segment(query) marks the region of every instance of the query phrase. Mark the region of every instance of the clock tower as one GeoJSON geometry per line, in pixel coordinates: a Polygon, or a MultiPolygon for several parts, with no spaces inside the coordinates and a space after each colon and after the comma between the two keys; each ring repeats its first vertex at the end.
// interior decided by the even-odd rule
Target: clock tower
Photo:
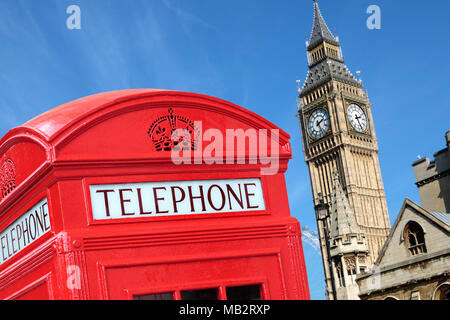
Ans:
{"type": "MultiPolygon", "coordinates": [[[[305,158],[310,174],[313,201],[316,211],[316,218],[321,247],[326,285],[328,299],[345,299],[351,296],[339,294],[341,288],[354,287],[354,275],[372,266],[389,233],[390,223],[378,156],[379,152],[371,110],[372,106],[360,80],[356,79],[345,64],[339,40],[329,29],[320,11],[317,1],[314,0],[314,17],[313,28],[310,39],[307,43],[308,73],[302,88],[299,88],[299,115],[305,158]],[[362,240],[367,251],[364,256],[358,255],[354,258],[363,257],[364,261],[355,270],[355,264],[346,263],[344,258],[348,250],[342,244],[350,243],[354,232],[349,231],[345,234],[333,234],[333,213],[342,210],[347,214],[339,216],[350,216],[355,225],[353,228],[343,228],[339,230],[358,230],[356,239],[362,240]],[[333,193],[337,184],[343,190],[340,203],[345,203],[337,210],[333,193]]],[[[358,246],[359,242],[355,240],[354,246],[358,246]]]]}

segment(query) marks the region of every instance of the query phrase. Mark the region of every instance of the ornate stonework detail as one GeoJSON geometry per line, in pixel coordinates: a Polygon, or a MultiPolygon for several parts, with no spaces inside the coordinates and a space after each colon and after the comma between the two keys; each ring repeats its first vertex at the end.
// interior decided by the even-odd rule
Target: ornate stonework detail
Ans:
{"type": "Polygon", "coordinates": [[[4,158],[0,167],[0,191],[1,199],[3,199],[4,198],[14,190],[16,186],[16,168],[14,163],[11,159],[4,157],[4,158]]]}
{"type": "Polygon", "coordinates": [[[198,128],[195,125],[193,121],[183,116],[175,115],[173,109],[169,108],[167,115],[159,117],[152,123],[148,131],[148,133],[154,144],[155,150],[159,152],[175,150],[196,150],[200,132],[198,128]]]}
{"type": "Polygon", "coordinates": [[[364,265],[366,264],[366,260],[365,256],[358,256],[358,262],[360,265],[364,265]]]}
{"type": "Polygon", "coordinates": [[[342,271],[342,265],[340,261],[338,260],[336,260],[335,265],[336,270],[339,275],[342,271]]]}
{"type": "Polygon", "coordinates": [[[345,263],[347,270],[356,270],[356,260],[355,256],[346,256],[345,258],[344,256],[345,263]]]}

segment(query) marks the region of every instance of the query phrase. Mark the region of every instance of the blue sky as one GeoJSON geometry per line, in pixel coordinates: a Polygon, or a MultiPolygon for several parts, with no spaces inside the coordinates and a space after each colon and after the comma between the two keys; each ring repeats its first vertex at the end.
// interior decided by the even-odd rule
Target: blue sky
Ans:
{"type": "MultiPolygon", "coordinates": [[[[195,0],[1,0],[0,5],[0,111],[0,136],[44,111],[80,97],[106,91],[135,88],[160,88],[203,93],[230,101],[260,114],[290,134],[294,157],[286,174],[291,213],[312,230],[316,229],[308,174],[303,155],[296,109],[297,78],[304,81],[307,73],[305,41],[312,28],[313,0],[233,0],[219,1],[195,0]],[[68,30],[66,8],[73,3],[81,7],[81,30],[68,30]]],[[[445,145],[444,134],[450,127],[449,63],[450,37],[448,22],[450,2],[441,0],[418,1],[356,0],[319,0],[320,7],[330,29],[339,36],[346,63],[353,74],[359,69],[373,106],[372,110],[380,148],[380,161],[392,224],[406,196],[420,204],[411,165],[419,156],[431,156],[445,145]],[[368,30],[366,8],[373,3],[381,8],[381,30],[368,30]]],[[[305,242],[304,250],[312,299],[325,299],[321,257],[305,242]]]]}

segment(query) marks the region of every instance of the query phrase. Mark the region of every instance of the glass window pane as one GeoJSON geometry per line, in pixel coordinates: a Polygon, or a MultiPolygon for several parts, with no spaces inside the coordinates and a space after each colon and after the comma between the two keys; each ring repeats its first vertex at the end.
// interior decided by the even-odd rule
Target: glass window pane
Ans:
{"type": "Polygon", "coordinates": [[[137,295],[132,298],[135,300],[173,300],[173,293],[171,292],[167,292],[169,293],[161,293],[142,295],[137,295]]]}
{"type": "Polygon", "coordinates": [[[181,291],[181,299],[184,300],[218,300],[218,291],[216,287],[212,289],[191,290],[181,291]]]}
{"type": "Polygon", "coordinates": [[[245,286],[226,287],[227,300],[261,300],[261,286],[259,285],[249,285],[245,286]]]}

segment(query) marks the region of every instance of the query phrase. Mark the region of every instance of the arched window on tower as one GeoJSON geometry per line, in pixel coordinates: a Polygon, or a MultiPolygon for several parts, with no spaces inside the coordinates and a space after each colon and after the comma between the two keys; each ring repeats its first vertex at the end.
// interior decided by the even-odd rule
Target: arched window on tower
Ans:
{"type": "Polygon", "coordinates": [[[411,220],[405,227],[403,234],[404,241],[405,245],[408,250],[409,254],[413,256],[414,255],[425,253],[427,252],[425,242],[425,234],[421,226],[417,223],[411,220]]]}
{"type": "Polygon", "coordinates": [[[436,290],[433,296],[433,300],[450,300],[450,283],[443,283],[445,284],[441,284],[436,290]]]}

